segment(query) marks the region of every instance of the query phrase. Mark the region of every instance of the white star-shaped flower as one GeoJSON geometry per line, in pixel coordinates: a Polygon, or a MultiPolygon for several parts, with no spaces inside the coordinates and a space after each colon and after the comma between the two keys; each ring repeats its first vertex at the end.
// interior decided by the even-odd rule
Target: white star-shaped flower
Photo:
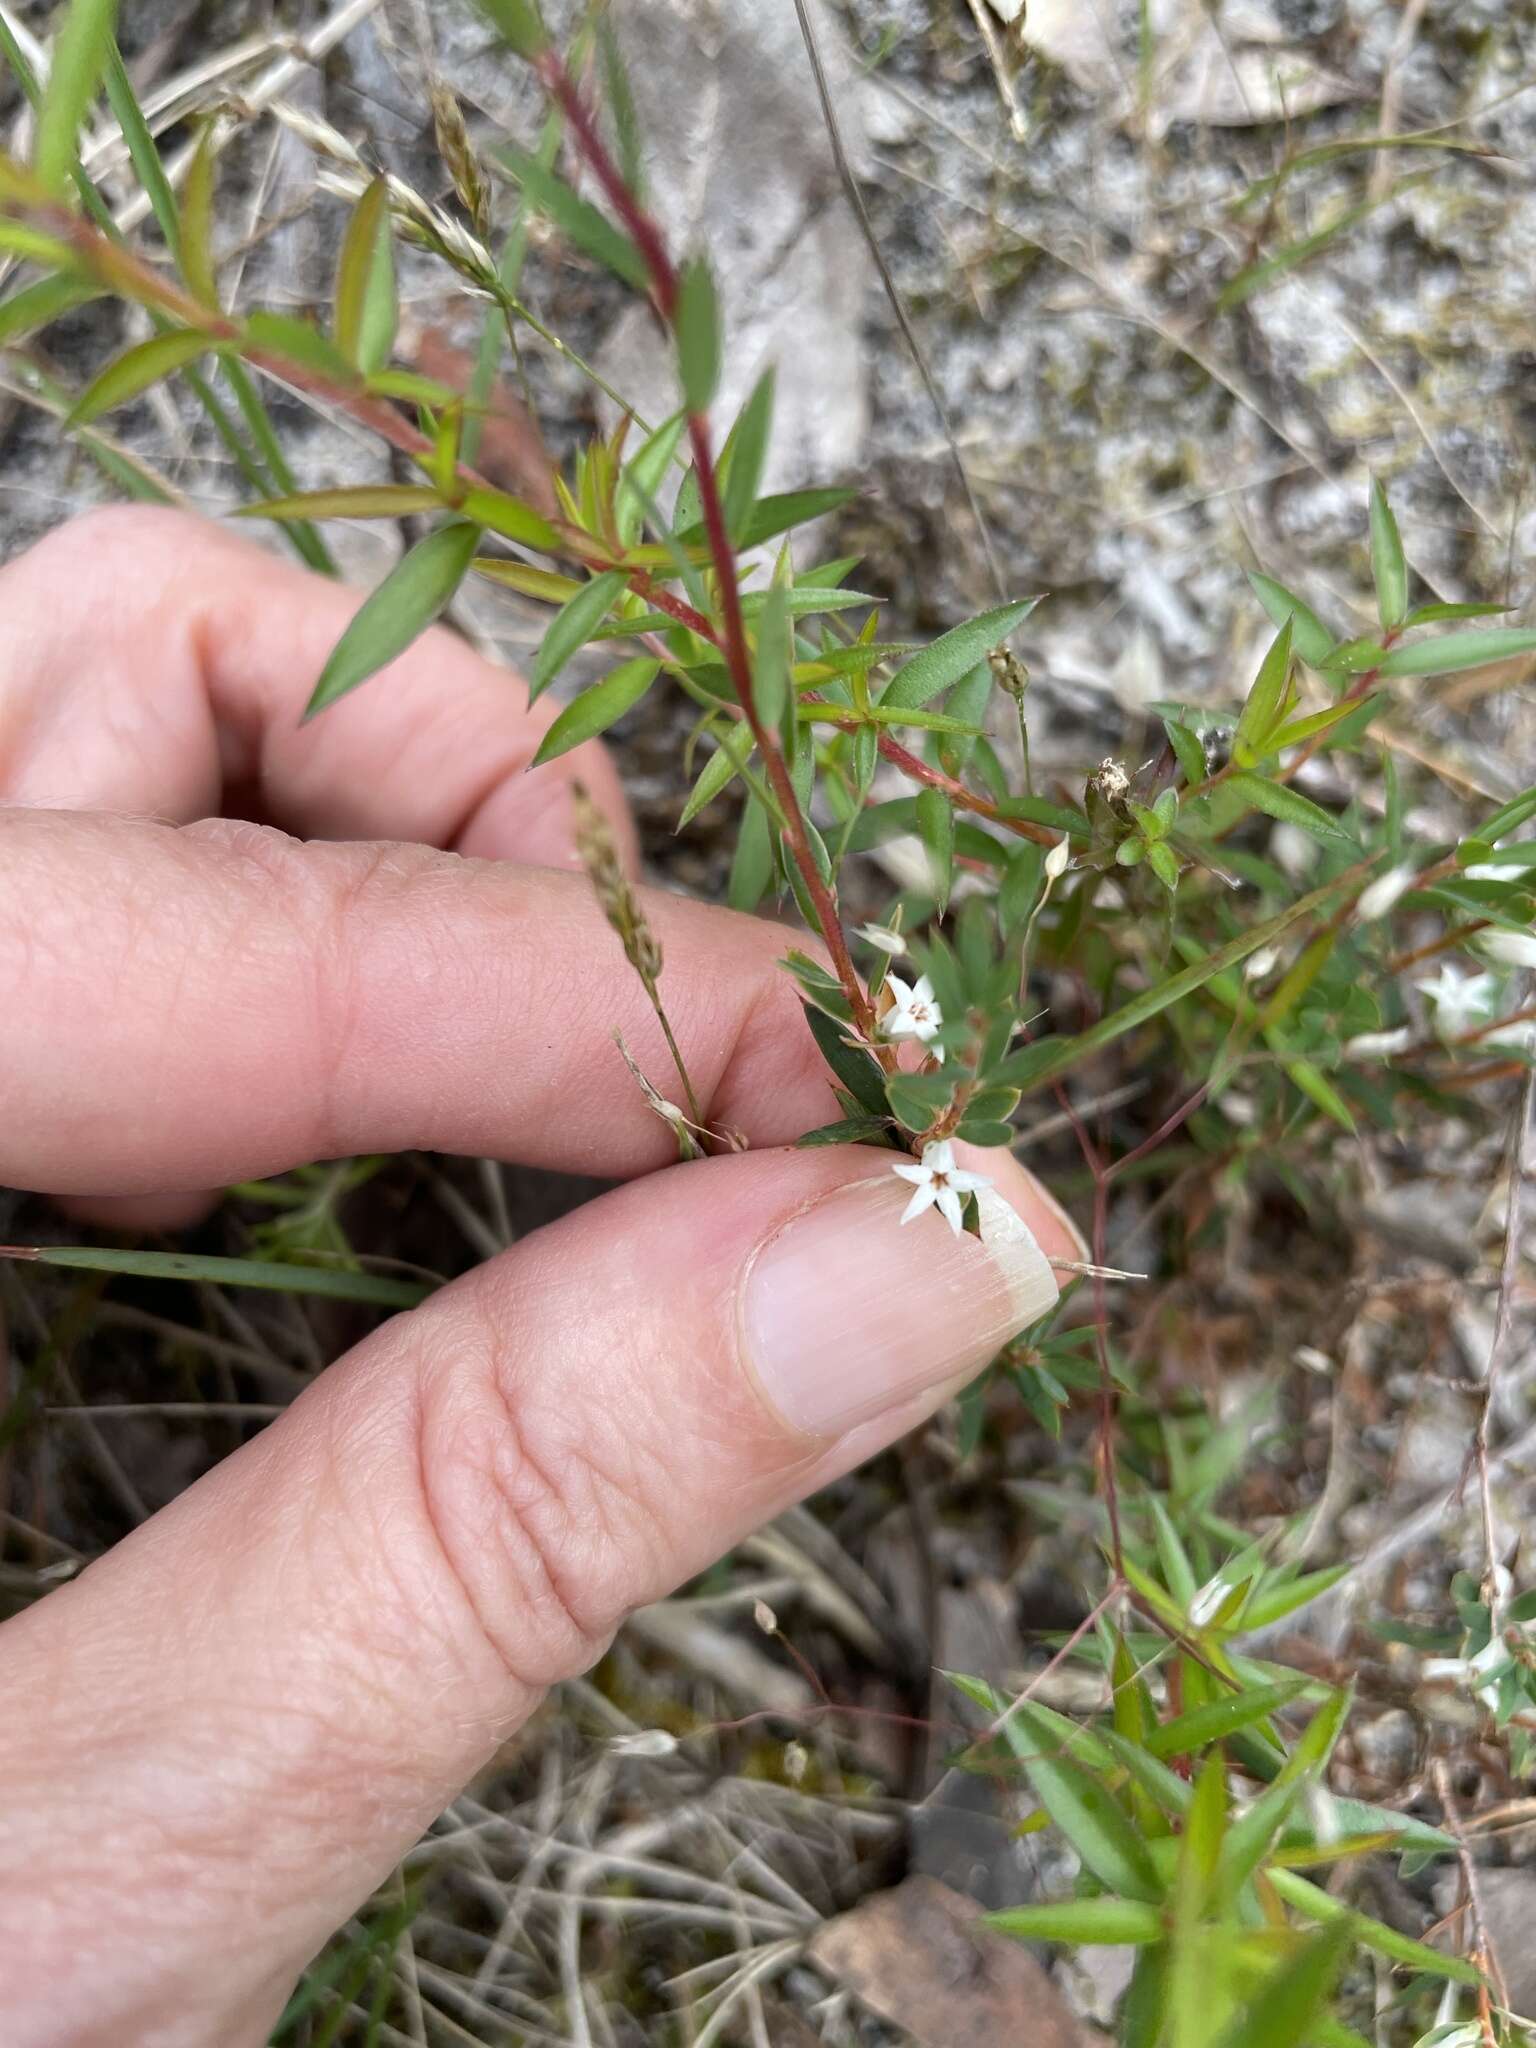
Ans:
{"type": "MultiPolygon", "coordinates": [[[[884,985],[894,999],[882,1022],[883,1033],[888,1039],[897,1040],[910,1038],[925,1043],[934,1039],[942,1025],[943,1017],[930,978],[925,974],[912,986],[893,973],[888,973],[884,985]]],[[[934,1056],[942,1063],[943,1049],[939,1048],[934,1056]]]]}
{"type": "Polygon", "coordinates": [[[1487,1020],[1492,1010],[1495,992],[1494,977],[1486,973],[1467,975],[1450,963],[1445,963],[1433,979],[1418,982],[1416,986],[1436,1004],[1436,1027],[1442,1038],[1454,1037],[1487,1020]]]}
{"type": "Polygon", "coordinates": [[[989,1178],[961,1169],[956,1163],[953,1146],[948,1139],[925,1144],[920,1163],[897,1164],[893,1170],[901,1178],[914,1184],[915,1190],[900,1220],[903,1226],[932,1206],[936,1206],[955,1234],[961,1233],[963,1218],[962,1196],[992,1187],[989,1178]]]}

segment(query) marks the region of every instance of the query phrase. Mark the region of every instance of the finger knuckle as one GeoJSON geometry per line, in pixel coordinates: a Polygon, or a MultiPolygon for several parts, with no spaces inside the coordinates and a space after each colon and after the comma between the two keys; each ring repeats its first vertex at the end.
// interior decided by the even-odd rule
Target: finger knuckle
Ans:
{"type": "Polygon", "coordinates": [[[653,1510],[656,1482],[596,1403],[579,1399],[515,1343],[516,1305],[487,1306],[499,1291],[476,1285],[452,1309],[424,1375],[419,1417],[419,1481],[423,1506],[439,1552],[474,1611],[479,1627],[511,1677],[534,1690],[584,1671],[601,1656],[620,1620],[648,1585],[664,1577],[663,1544],[653,1510]]]}

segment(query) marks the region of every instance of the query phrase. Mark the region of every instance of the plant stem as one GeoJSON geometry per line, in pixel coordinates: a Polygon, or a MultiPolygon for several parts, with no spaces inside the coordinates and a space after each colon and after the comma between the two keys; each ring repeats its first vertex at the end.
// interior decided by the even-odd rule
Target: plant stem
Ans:
{"type": "MultiPolygon", "coordinates": [[[[722,647],[733,688],[763,760],[767,777],[784,815],[785,837],[840,983],[862,1034],[872,1042],[877,1034],[875,1014],[852,961],[832,893],[818,869],[782,751],[756,710],[752,686],[752,663],[744,626],[734,552],[725,521],[707,416],[691,412],[687,421],[701,512],[718,585],[724,637],[709,634],[722,647]]],[[[679,278],[657,224],[640,203],[610,155],[576,83],[557,53],[548,49],[532,60],[538,76],[565,116],[574,141],[646,263],[656,308],[669,327],[675,327],[679,278]]]]}

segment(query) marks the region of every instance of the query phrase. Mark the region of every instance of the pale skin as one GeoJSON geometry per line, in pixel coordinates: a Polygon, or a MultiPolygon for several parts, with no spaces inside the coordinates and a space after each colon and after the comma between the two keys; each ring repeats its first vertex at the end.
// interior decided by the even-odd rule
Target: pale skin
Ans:
{"type": "MultiPolygon", "coordinates": [[[[897,1369],[879,1412],[827,1428],[803,1427],[778,1407],[742,1322],[743,1280],[762,1246],[830,1196],[889,1175],[890,1154],[788,1147],[837,1112],[781,958],[783,930],[651,890],[644,901],[665,950],[664,994],[700,1100],[754,1149],[685,1167],[612,1048],[615,1025],[664,1089],[666,1057],[647,1004],[573,861],[568,782],[583,778],[634,860],[634,839],[613,765],[596,746],[527,772],[550,711],[443,630],[309,726],[297,714],[357,597],[215,527],[169,512],[123,509],[66,526],[0,573],[0,1182],[57,1196],[80,1219],[170,1228],[200,1212],[208,1189],[338,1155],[423,1147],[628,1181],[381,1328],[319,1378],[286,1415],[70,1583],[0,1628],[0,2036],[13,2048],[255,2048],[308,1960],[556,1682],[588,1668],[632,1607],[673,1590],[757,1525],[916,1425],[984,1361],[1002,1311],[971,1317],[978,1281],[932,1212],[902,1235],[901,1259],[944,1307],[942,1375],[897,1369]]],[[[1049,1256],[1081,1255],[1055,1205],[1004,1156],[984,1167],[1049,1256]]]]}

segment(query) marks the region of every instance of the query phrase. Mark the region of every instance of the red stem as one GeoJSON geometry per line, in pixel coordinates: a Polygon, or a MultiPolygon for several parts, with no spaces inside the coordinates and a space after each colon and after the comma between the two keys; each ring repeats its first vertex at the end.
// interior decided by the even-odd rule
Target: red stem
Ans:
{"type": "MultiPolygon", "coordinates": [[[[724,629],[723,650],[734,690],[764,763],[768,780],[785,818],[785,836],[858,1029],[870,1040],[876,1035],[876,1020],[843,936],[835,902],[817,867],[784,758],[774,736],[759,718],[753,698],[751,658],[745,631],[734,554],[724,517],[707,418],[694,412],[687,420],[701,511],[718,584],[724,629]]],[[[556,51],[546,50],[533,60],[540,79],[564,115],[583,156],[646,263],[657,308],[670,327],[675,323],[679,278],[654,220],[647,214],[614,161],[574,80],[556,51]]],[[[698,630],[696,614],[685,622],[698,630]]],[[[659,607],[676,615],[671,604],[659,607]]]]}

